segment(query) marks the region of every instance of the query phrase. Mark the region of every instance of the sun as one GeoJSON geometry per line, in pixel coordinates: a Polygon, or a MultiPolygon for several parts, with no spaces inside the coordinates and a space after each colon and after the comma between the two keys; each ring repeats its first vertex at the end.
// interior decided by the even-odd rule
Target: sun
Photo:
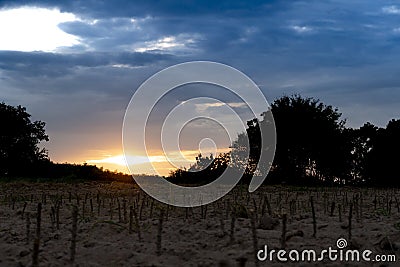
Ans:
{"type": "Polygon", "coordinates": [[[87,160],[86,162],[90,164],[94,164],[103,163],[113,164],[121,166],[126,166],[127,162],[125,161],[131,162],[134,164],[141,164],[150,162],[150,160],[148,157],[140,156],[127,156],[126,159],[124,155],[117,155],[115,156],[111,156],[101,159],[87,160]]]}

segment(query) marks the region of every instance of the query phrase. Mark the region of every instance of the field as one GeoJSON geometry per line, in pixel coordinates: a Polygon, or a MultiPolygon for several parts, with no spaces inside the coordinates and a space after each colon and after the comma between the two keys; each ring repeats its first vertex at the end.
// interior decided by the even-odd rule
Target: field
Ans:
{"type": "Polygon", "coordinates": [[[318,252],[329,247],[337,249],[336,242],[339,238],[347,239],[346,249],[371,250],[373,254],[392,255],[399,257],[400,237],[400,222],[399,191],[395,189],[341,188],[309,188],[274,186],[266,186],[251,194],[247,193],[244,187],[236,187],[229,195],[207,206],[192,208],[176,208],[154,201],[134,185],[117,183],[82,183],[72,184],[50,183],[0,183],[0,266],[203,266],[291,266],[400,266],[396,263],[337,262],[325,258],[323,262],[279,262],[275,256],[273,262],[255,260],[255,253],[266,245],[269,251],[284,248],[288,251],[293,250],[314,249],[318,252]]]}

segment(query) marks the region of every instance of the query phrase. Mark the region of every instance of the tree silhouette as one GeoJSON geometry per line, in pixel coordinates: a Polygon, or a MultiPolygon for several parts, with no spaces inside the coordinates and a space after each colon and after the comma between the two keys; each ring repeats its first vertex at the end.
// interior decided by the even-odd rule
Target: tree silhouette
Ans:
{"type": "MultiPolygon", "coordinates": [[[[265,112],[261,121],[255,118],[247,122],[247,128],[245,133],[240,133],[232,146],[231,156],[234,157],[235,166],[229,166],[238,170],[246,169],[241,182],[249,182],[255,171],[260,171],[262,176],[272,163],[272,167],[267,182],[277,183],[282,182],[293,184],[308,184],[344,182],[348,179],[352,148],[349,136],[345,134],[345,121],[340,119],[341,115],[338,111],[330,106],[325,105],[318,100],[311,98],[304,98],[298,95],[286,96],[276,100],[271,106],[277,133],[277,141],[274,162],[259,162],[261,149],[269,149],[270,143],[266,140],[261,141],[261,130],[265,133],[267,128],[272,126],[269,111],[265,112]],[[242,153],[243,147],[249,155],[248,160],[242,153]],[[259,163],[260,169],[255,169],[259,163]],[[248,138],[249,144],[245,143],[248,138]]],[[[189,172],[180,170],[170,173],[172,177],[180,176],[182,180],[194,180],[188,177],[198,176],[194,181],[208,180],[207,172],[193,174],[189,172]]],[[[226,163],[222,166],[226,167],[230,157],[225,157],[226,163]]],[[[214,176],[218,173],[214,170],[214,176]]],[[[198,160],[197,164],[201,165],[198,160]]]]}
{"type": "Polygon", "coordinates": [[[330,106],[325,105],[318,100],[311,98],[303,98],[297,94],[293,96],[285,96],[275,101],[272,105],[272,112],[275,120],[277,135],[277,143],[273,170],[271,174],[271,179],[284,181],[290,183],[299,183],[304,184],[322,181],[330,183],[337,181],[346,174],[346,164],[343,156],[348,148],[344,147],[345,141],[342,135],[345,121],[340,119],[341,115],[338,111],[330,106]]]}
{"type": "MultiPolygon", "coordinates": [[[[255,118],[247,122],[246,132],[240,133],[231,146],[231,153],[223,153],[216,156],[211,155],[206,157],[200,154],[196,157],[196,162],[187,169],[179,169],[172,172],[168,178],[172,183],[191,185],[207,184],[218,178],[226,169],[243,172],[242,182],[249,182],[254,172],[262,173],[271,167],[266,183],[282,183],[306,185],[329,184],[337,184],[383,186],[400,186],[400,174],[398,170],[400,145],[400,120],[391,120],[385,128],[379,128],[368,122],[358,129],[346,128],[338,110],[313,98],[304,98],[298,95],[280,97],[272,103],[270,111],[264,112],[262,121],[255,118]],[[271,110],[275,121],[277,136],[276,152],[274,162],[259,162],[261,151],[269,149],[271,143],[261,141],[261,133],[266,129],[271,130],[271,110]]],[[[25,108],[20,106],[15,107],[0,103],[0,121],[2,125],[0,129],[0,177],[40,177],[54,179],[80,180],[82,179],[132,182],[132,178],[128,175],[111,171],[85,164],[60,164],[51,162],[45,149],[38,148],[40,142],[49,140],[45,132],[45,123],[41,121],[32,121],[25,108]]]]}
{"type": "Polygon", "coordinates": [[[211,153],[209,157],[203,157],[201,153],[196,157],[196,163],[192,165],[189,169],[189,171],[199,171],[205,169],[213,162],[214,158],[212,154],[211,153]]]}
{"type": "Polygon", "coordinates": [[[371,139],[371,146],[366,158],[364,175],[369,180],[370,184],[381,186],[400,186],[400,174],[398,168],[400,161],[399,162],[400,142],[400,120],[396,120],[392,119],[387,125],[385,129],[380,128],[375,131],[371,139]]]}
{"type": "Polygon", "coordinates": [[[28,179],[35,181],[43,179],[46,180],[56,180],[70,182],[74,181],[91,180],[116,181],[132,183],[133,181],[132,176],[115,171],[104,170],[94,165],[83,164],[53,163],[49,158],[45,149],[38,146],[41,141],[49,141],[48,137],[45,132],[45,123],[41,121],[31,121],[31,115],[27,113],[25,108],[20,106],[14,107],[0,102],[0,121],[2,125],[0,129],[0,179],[6,180],[14,180],[17,178],[28,179]]]}
{"type": "Polygon", "coordinates": [[[372,124],[368,122],[358,129],[346,129],[345,131],[346,137],[349,142],[350,147],[351,147],[349,163],[349,172],[347,182],[351,184],[363,184],[371,182],[371,178],[369,174],[368,165],[369,160],[370,162],[371,151],[375,144],[377,140],[378,131],[382,130],[372,124]]]}
{"type": "Polygon", "coordinates": [[[245,133],[240,133],[237,138],[233,143],[231,147],[232,150],[231,157],[233,157],[232,167],[238,171],[244,173],[241,181],[247,183],[256,169],[260,154],[261,148],[261,135],[259,121],[256,119],[252,119],[247,122],[247,128],[245,133]]]}
{"type": "Polygon", "coordinates": [[[25,108],[20,106],[14,107],[0,102],[0,121],[2,125],[0,132],[0,175],[3,176],[29,175],[39,163],[48,160],[46,149],[39,149],[38,144],[42,141],[49,141],[48,137],[45,132],[45,123],[41,121],[35,121],[33,123],[30,119],[31,115],[27,113],[25,108]]]}
{"type": "Polygon", "coordinates": [[[187,169],[183,168],[178,169],[170,172],[170,174],[168,178],[170,182],[177,184],[184,184],[188,185],[193,184],[197,185],[206,184],[211,182],[218,178],[229,166],[230,157],[229,153],[222,153],[215,157],[211,154],[209,157],[205,157],[200,153],[196,158],[196,162],[187,169]]]}
{"type": "MultiPolygon", "coordinates": [[[[276,126],[277,140],[275,158],[265,183],[283,183],[303,185],[334,184],[384,186],[400,186],[400,174],[398,170],[400,145],[400,120],[390,120],[386,128],[379,128],[368,122],[358,129],[346,128],[345,123],[337,109],[325,104],[314,98],[304,98],[298,95],[282,97],[274,101],[271,107],[276,126]]],[[[247,122],[246,132],[238,134],[236,141],[231,145],[232,152],[211,159],[198,157],[195,165],[191,166],[191,169],[200,169],[206,163],[211,163],[208,167],[199,172],[194,173],[180,169],[171,173],[171,177],[182,183],[206,183],[216,179],[220,173],[228,167],[245,171],[241,182],[249,182],[254,172],[259,171],[256,167],[260,167],[261,173],[270,167],[270,162],[259,162],[261,149],[268,149],[268,141],[266,146],[261,143],[261,130],[263,131],[272,125],[270,119],[267,115],[269,111],[264,113],[261,121],[255,118],[247,122]],[[244,155],[249,153],[249,159],[244,155]],[[234,160],[230,161],[231,156],[234,160]]]]}

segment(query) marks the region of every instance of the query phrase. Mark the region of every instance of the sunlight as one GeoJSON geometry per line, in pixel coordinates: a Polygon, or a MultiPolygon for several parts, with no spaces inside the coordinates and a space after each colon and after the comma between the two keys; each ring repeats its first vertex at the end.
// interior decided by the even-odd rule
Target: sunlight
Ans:
{"type": "MultiPolygon", "coordinates": [[[[104,163],[113,164],[121,166],[126,166],[126,163],[124,155],[118,155],[116,156],[111,156],[101,159],[87,160],[86,162],[90,164],[95,164],[104,163]]],[[[164,162],[166,161],[164,157],[162,156],[148,156],[150,157],[142,156],[127,156],[127,160],[135,165],[140,164],[152,162],[164,162]]]]}
{"type": "MultiPolygon", "coordinates": [[[[150,157],[133,155],[127,158],[134,170],[134,174],[155,174],[168,175],[172,169],[170,165],[164,156],[148,156],[150,157]],[[157,167],[158,174],[154,169],[150,167],[149,163],[157,167]]],[[[124,155],[117,155],[115,156],[107,156],[103,158],[97,159],[86,160],[85,162],[89,164],[97,165],[106,169],[119,171],[124,173],[128,173],[130,172],[127,166],[124,155]]]]}
{"type": "MultiPolygon", "coordinates": [[[[162,151],[154,151],[150,156],[130,155],[127,156],[132,172],[136,174],[157,174],[166,176],[173,170],[177,168],[188,168],[196,162],[196,157],[200,152],[205,156],[212,154],[215,156],[221,153],[225,153],[230,151],[230,148],[218,149],[211,144],[207,144],[208,139],[200,142],[198,150],[171,151],[165,156],[162,151]],[[176,164],[171,164],[172,162],[176,164]]],[[[123,154],[114,155],[102,153],[103,154],[96,159],[83,160],[85,163],[102,167],[106,169],[119,171],[121,172],[130,173],[123,154]]]]}
{"type": "Polygon", "coordinates": [[[148,42],[146,42],[146,47],[141,47],[136,49],[137,52],[144,52],[156,50],[166,50],[172,48],[182,47],[185,45],[177,42],[175,37],[171,36],[169,37],[165,37],[156,41],[148,42]]]}
{"type": "Polygon", "coordinates": [[[190,51],[194,51],[195,49],[193,45],[200,36],[196,34],[192,35],[186,34],[179,34],[175,36],[166,36],[159,39],[145,42],[134,47],[134,51],[138,52],[159,51],[169,51],[173,50],[190,51]]]}
{"type": "Polygon", "coordinates": [[[36,7],[23,6],[23,7],[8,9],[0,9],[0,37],[0,50],[5,50],[22,51],[26,52],[31,51],[47,51],[45,52],[55,51],[58,47],[71,46],[79,44],[78,38],[61,30],[58,25],[63,22],[75,21],[79,19],[74,14],[61,12],[57,9],[40,8],[36,7]]]}

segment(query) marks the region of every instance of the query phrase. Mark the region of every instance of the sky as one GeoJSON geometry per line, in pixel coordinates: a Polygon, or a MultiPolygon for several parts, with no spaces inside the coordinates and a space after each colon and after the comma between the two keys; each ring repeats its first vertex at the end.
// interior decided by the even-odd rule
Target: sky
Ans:
{"type": "MultiPolygon", "coordinates": [[[[395,1],[358,0],[296,1],[172,1],[0,1],[0,101],[13,105],[25,106],[33,119],[45,121],[50,141],[44,144],[54,162],[88,163],[119,171],[126,171],[122,154],[121,131],[125,110],[135,90],[150,76],[167,67],[188,61],[207,60],[227,64],[245,73],[260,87],[268,101],[295,93],[316,98],[339,109],[348,127],[359,127],[367,121],[379,126],[385,126],[390,119],[400,117],[400,3],[395,1]]],[[[165,175],[173,168],[166,165],[158,149],[153,149],[150,160],[158,164],[165,175]]],[[[192,159],[200,151],[197,143],[183,148],[185,156],[192,159]]],[[[203,102],[202,111],[218,112],[219,105],[203,102]]],[[[137,154],[138,172],[146,172],[139,164],[147,160],[137,154]]],[[[174,98],[182,102],[188,97],[187,90],[174,98]]],[[[201,86],[196,89],[203,92],[216,90],[201,86]]],[[[234,99],[218,91],[228,101],[235,103],[234,99]]],[[[221,141],[222,147],[218,151],[226,149],[226,138],[221,141]]],[[[194,132],[187,131],[186,138],[189,142],[194,132]]],[[[209,131],[206,126],[198,134],[209,131]]]]}

